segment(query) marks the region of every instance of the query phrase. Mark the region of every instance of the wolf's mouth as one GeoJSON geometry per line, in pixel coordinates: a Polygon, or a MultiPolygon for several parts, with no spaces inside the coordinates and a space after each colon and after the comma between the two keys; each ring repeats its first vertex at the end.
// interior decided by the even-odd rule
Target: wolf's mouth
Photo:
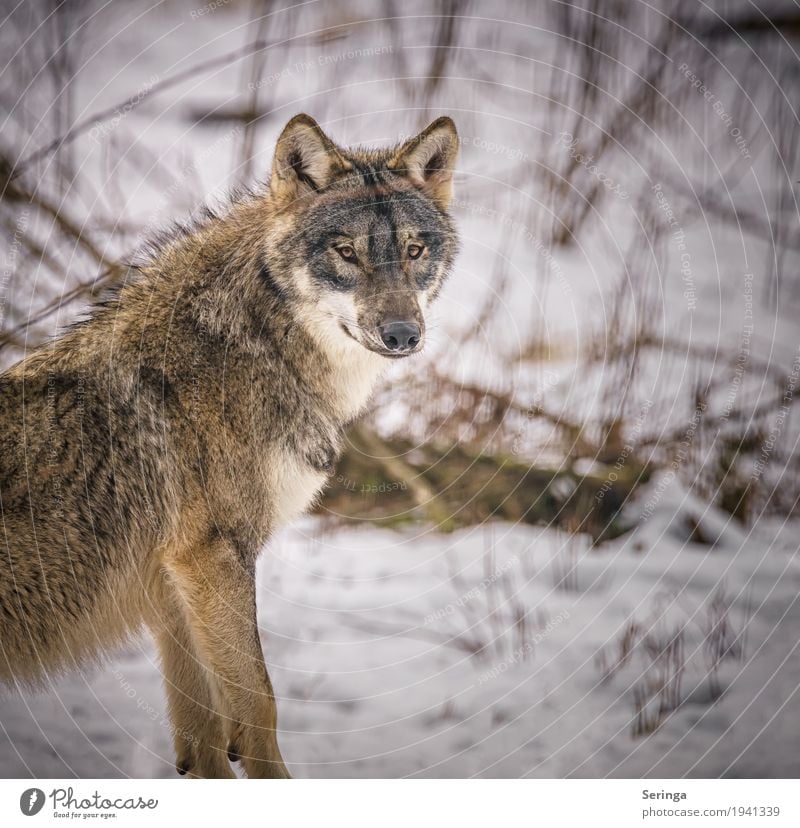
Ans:
{"type": "Polygon", "coordinates": [[[371,349],[373,352],[390,359],[403,359],[413,355],[419,352],[416,350],[411,350],[403,352],[394,352],[385,350],[371,349]]]}
{"type": "Polygon", "coordinates": [[[341,330],[351,339],[366,349],[377,354],[389,359],[403,359],[413,355],[422,349],[418,346],[409,350],[399,352],[386,349],[372,347],[364,343],[355,336],[354,336],[345,323],[340,322],[341,330]]]}
{"type": "Polygon", "coordinates": [[[346,324],[340,321],[340,327],[343,332],[350,338],[354,341],[360,343],[356,337],[352,334],[346,324]]]}

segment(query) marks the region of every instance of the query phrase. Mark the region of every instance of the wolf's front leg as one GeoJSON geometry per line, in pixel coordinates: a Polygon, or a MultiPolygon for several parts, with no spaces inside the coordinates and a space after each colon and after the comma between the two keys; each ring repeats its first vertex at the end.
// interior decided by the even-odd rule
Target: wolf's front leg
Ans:
{"type": "Polygon", "coordinates": [[[192,639],[181,600],[175,592],[175,587],[165,582],[161,587],[162,598],[154,612],[150,624],[159,649],[161,659],[176,756],[176,767],[179,773],[202,778],[234,778],[228,759],[226,730],[218,712],[219,700],[215,701],[209,681],[208,669],[202,662],[192,639]]]}
{"type": "Polygon", "coordinates": [[[257,628],[255,592],[254,561],[245,559],[233,543],[221,538],[213,538],[201,548],[187,547],[173,552],[166,562],[185,605],[193,638],[214,675],[218,688],[233,721],[229,730],[230,750],[240,758],[249,777],[268,778],[286,778],[290,776],[283,761],[277,742],[277,715],[275,699],[264,661],[257,628]]]}

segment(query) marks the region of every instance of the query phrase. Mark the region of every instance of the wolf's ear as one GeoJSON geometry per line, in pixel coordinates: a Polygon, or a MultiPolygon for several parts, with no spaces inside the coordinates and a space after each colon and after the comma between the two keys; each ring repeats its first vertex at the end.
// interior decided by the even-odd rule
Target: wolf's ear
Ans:
{"type": "Polygon", "coordinates": [[[323,188],[338,174],[352,168],[336,146],[325,134],[314,119],[304,113],[291,118],[277,141],[270,182],[271,192],[276,198],[290,202],[323,188]]]}
{"type": "Polygon", "coordinates": [[[386,166],[398,173],[407,175],[410,180],[432,198],[441,209],[446,210],[452,197],[453,175],[458,149],[458,136],[454,122],[448,117],[444,116],[437,119],[418,135],[403,144],[389,160],[386,166]]]}

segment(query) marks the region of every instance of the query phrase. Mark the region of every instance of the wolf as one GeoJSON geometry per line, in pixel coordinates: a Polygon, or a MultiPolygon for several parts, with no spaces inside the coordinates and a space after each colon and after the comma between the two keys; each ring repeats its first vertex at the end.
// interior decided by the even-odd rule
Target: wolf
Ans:
{"type": "Polygon", "coordinates": [[[262,652],[256,616],[255,571],[257,555],[276,530],[312,505],[335,466],[347,425],[363,411],[387,361],[409,357],[424,348],[426,308],[440,292],[456,255],[457,237],[449,212],[459,139],[452,119],[441,116],[416,136],[386,150],[342,149],[306,114],[291,118],[278,139],[268,184],[233,199],[222,215],[211,214],[161,240],[144,260],[131,267],[119,291],[55,341],[33,352],[0,377],[0,680],[25,684],[93,662],[146,626],[160,651],[178,773],[196,777],[233,777],[231,762],[239,761],[248,777],[289,777],[278,743],[276,701],[262,652]]]}

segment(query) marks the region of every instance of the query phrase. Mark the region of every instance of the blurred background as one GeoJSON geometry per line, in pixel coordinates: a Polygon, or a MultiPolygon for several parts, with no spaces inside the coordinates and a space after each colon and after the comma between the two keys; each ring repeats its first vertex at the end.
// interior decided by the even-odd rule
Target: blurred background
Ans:
{"type": "MultiPolygon", "coordinates": [[[[296,776],[800,776],[800,611],[798,418],[794,403],[800,393],[800,230],[797,199],[800,86],[800,12],[794,2],[586,0],[281,3],[268,0],[57,2],[0,3],[0,233],[0,366],[7,367],[58,333],[119,281],[162,230],[211,206],[222,210],[232,190],[266,181],[276,138],[291,115],[308,111],[339,144],[387,145],[409,137],[442,113],[455,119],[462,140],[453,212],[462,240],[456,270],[436,307],[425,355],[391,368],[370,412],[350,430],[346,452],[316,513],[281,533],[263,554],[258,575],[262,640],[279,699],[282,753],[296,776]]],[[[154,649],[145,637],[92,674],[59,678],[38,692],[17,688],[0,698],[0,773],[6,776],[167,776],[173,773],[169,728],[154,649]]]]}

